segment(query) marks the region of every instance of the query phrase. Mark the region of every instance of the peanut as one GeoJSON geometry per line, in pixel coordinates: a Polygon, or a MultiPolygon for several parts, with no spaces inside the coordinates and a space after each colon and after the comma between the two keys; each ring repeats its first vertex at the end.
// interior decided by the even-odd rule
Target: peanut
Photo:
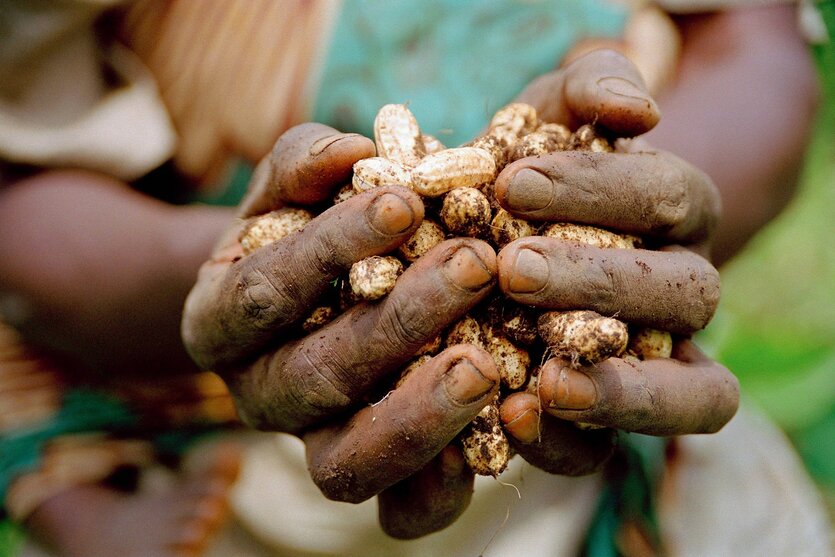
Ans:
{"type": "Polygon", "coordinates": [[[413,167],[417,165],[426,153],[423,138],[417,120],[408,108],[401,104],[390,104],[384,106],[379,110],[374,123],[374,135],[378,155],[406,167],[413,167]]]}
{"type": "Polygon", "coordinates": [[[399,252],[407,261],[411,262],[415,261],[445,239],[444,232],[440,225],[429,219],[424,219],[421,224],[412,236],[403,244],[398,248],[399,252]]]}
{"type": "Polygon", "coordinates": [[[481,237],[485,235],[490,223],[491,215],[490,202],[484,194],[477,189],[469,187],[463,187],[452,190],[445,195],[440,213],[441,220],[449,232],[458,236],[481,237]]]}
{"type": "Polygon", "coordinates": [[[239,237],[244,254],[247,255],[264,246],[276,242],[301,229],[313,218],[313,214],[306,210],[294,208],[284,208],[250,219],[245,225],[239,237]]]}
{"type": "Polygon", "coordinates": [[[626,349],[628,338],[627,326],[617,319],[609,318],[588,310],[579,311],[547,312],[539,316],[538,329],[541,337],[554,353],[568,357],[573,363],[597,363],[609,357],[619,355],[626,349]]]}
{"type": "Polygon", "coordinates": [[[409,171],[401,165],[385,158],[379,157],[373,157],[358,161],[353,168],[354,174],[352,182],[355,193],[361,193],[377,187],[389,185],[398,185],[407,187],[411,187],[411,176],[409,171]]]}
{"type": "Polygon", "coordinates": [[[506,468],[511,455],[510,446],[501,426],[498,404],[498,398],[482,409],[473,421],[462,433],[460,437],[464,455],[466,461],[474,473],[496,477],[502,473],[506,468]]]}
{"type": "Polygon", "coordinates": [[[491,155],[483,149],[472,147],[459,147],[445,150],[425,156],[412,170],[412,182],[414,190],[421,195],[428,197],[437,197],[446,193],[453,189],[463,187],[470,187],[477,188],[494,180],[497,174],[495,161],[491,155]]]}
{"type": "Polygon", "coordinates": [[[396,257],[371,256],[353,264],[348,275],[352,291],[358,298],[371,301],[383,297],[393,289],[397,278],[403,271],[402,263],[396,257]]]}

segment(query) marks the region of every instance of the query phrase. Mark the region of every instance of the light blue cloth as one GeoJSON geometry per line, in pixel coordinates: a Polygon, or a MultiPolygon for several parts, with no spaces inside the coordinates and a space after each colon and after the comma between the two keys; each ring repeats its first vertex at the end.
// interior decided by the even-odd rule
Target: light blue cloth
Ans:
{"type": "Polygon", "coordinates": [[[389,103],[407,103],[425,132],[439,138],[446,146],[456,146],[469,140],[485,126],[494,112],[512,99],[534,78],[555,68],[564,54],[579,39],[585,36],[618,36],[626,20],[626,8],[604,0],[429,0],[421,2],[407,2],[400,0],[345,0],[329,50],[315,104],[313,120],[331,125],[343,131],[353,131],[371,137],[374,117],[380,107],[389,103]]]}

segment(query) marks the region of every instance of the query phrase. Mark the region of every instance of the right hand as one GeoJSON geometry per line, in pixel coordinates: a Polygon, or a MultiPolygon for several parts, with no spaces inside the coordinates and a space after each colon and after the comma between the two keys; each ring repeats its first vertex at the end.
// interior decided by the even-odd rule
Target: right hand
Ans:
{"type": "MultiPolygon", "coordinates": [[[[358,503],[382,492],[380,518],[385,530],[396,537],[416,537],[444,527],[457,518],[469,502],[473,478],[457,447],[447,445],[498,391],[498,373],[489,354],[471,345],[452,346],[409,375],[405,382],[374,405],[367,404],[371,394],[387,387],[417,350],[486,297],[496,282],[496,255],[486,243],[472,239],[446,240],[401,275],[394,290],[379,302],[358,304],[313,334],[298,337],[299,324],[336,279],[362,258],[389,252],[409,238],[423,220],[424,205],[418,196],[404,187],[382,187],[351,198],[328,209],[300,231],[244,257],[237,238],[243,221],[237,222],[204,265],[186,303],[182,328],[183,338],[191,356],[201,367],[218,372],[228,384],[243,422],[259,429],[292,433],[304,440],[312,478],[328,498],[358,503]]],[[[244,218],[273,210],[285,204],[312,205],[328,200],[335,189],[350,180],[353,163],[375,154],[373,142],[356,134],[343,134],[320,124],[305,124],[288,130],[278,141],[270,158],[259,166],[239,213],[244,218]]]]}

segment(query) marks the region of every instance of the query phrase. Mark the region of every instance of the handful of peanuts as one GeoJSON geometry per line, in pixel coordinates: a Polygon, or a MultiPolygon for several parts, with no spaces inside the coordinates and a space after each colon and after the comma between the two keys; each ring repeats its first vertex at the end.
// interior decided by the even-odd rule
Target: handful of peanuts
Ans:
{"type": "MultiPolygon", "coordinates": [[[[518,238],[537,235],[604,248],[630,249],[643,246],[640,238],[589,226],[565,223],[538,224],[514,217],[499,206],[493,195],[494,180],[506,165],[521,158],[565,150],[614,151],[610,143],[587,124],[572,132],[564,125],[540,122],[533,106],[515,102],[500,109],[493,117],[486,133],[462,147],[446,148],[436,138],[423,134],[413,113],[402,103],[382,106],[375,119],[373,132],[378,156],[356,162],[352,182],[336,193],[333,204],[373,188],[392,185],[408,187],[423,197],[427,215],[412,237],[392,255],[369,257],[353,265],[346,279],[337,284],[338,294],[311,313],[300,325],[308,333],[319,328],[356,303],[378,300],[390,292],[405,268],[448,237],[477,237],[498,249],[518,238]]],[[[673,342],[670,333],[631,325],[589,310],[543,312],[494,294],[437,338],[423,346],[402,372],[400,380],[441,350],[454,344],[470,343],[486,350],[493,357],[501,377],[501,391],[458,436],[467,462],[475,474],[497,476],[505,469],[513,453],[499,420],[499,402],[513,391],[527,390],[536,394],[538,365],[552,355],[561,356],[575,365],[596,363],[611,357],[647,359],[670,357],[673,342]]],[[[246,254],[298,231],[315,216],[305,209],[285,208],[249,220],[239,239],[246,254]]]]}

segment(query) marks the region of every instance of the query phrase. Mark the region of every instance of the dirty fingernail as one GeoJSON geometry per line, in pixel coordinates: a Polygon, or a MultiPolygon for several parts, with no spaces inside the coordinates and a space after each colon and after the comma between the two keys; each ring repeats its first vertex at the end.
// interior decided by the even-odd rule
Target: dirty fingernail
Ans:
{"type": "Polygon", "coordinates": [[[444,272],[448,278],[461,287],[472,290],[479,290],[485,286],[493,280],[493,274],[485,263],[475,250],[469,247],[460,247],[444,264],[444,272]]]}
{"type": "Polygon", "coordinates": [[[376,198],[370,205],[366,211],[368,221],[371,227],[377,232],[384,235],[393,235],[401,233],[410,228],[415,220],[415,214],[412,208],[404,199],[393,193],[386,193],[376,198]]]}
{"type": "Polygon", "coordinates": [[[496,382],[482,375],[478,368],[465,358],[455,363],[444,376],[443,382],[447,393],[452,399],[460,404],[466,405],[479,400],[496,386],[496,382]]]}
{"type": "Polygon", "coordinates": [[[513,268],[513,272],[508,282],[508,288],[511,293],[531,293],[539,291],[546,285],[549,275],[549,270],[547,261],[544,255],[530,249],[523,249],[518,252],[513,268]]]}
{"type": "Polygon", "coordinates": [[[334,134],[336,135],[326,136],[316,141],[309,147],[309,154],[312,156],[316,156],[322,153],[332,145],[343,140],[350,139],[358,136],[358,134],[334,134]]]}
{"type": "Polygon", "coordinates": [[[536,395],[528,393],[513,393],[505,399],[500,408],[500,414],[503,427],[516,439],[524,443],[530,443],[539,438],[540,430],[540,420],[539,403],[536,395]]]}
{"type": "Polygon", "coordinates": [[[568,410],[586,410],[596,403],[597,397],[595,384],[586,374],[563,366],[560,370],[556,386],[553,390],[549,389],[545,394],[551,398],[547,402],[549,408],[568,410]]]}
{"type": "Polygon", "coordinates": [[[513,175],[507,189],[505,199],[509,209],[522,212],[528,212],[543,209],[551,204],[554,194],[554,185],[552,179],[538,171],[528,168],[523,168],[513,175]]]}
{"type": "Polygon", "coordinates": [[[625,78],[616,76],[602,78],[598,81],[598,85],[608,92],[618,96],[633,98],[643,100],[648,100],[649,96],[647,92],[631,81],[625,78]]]}

